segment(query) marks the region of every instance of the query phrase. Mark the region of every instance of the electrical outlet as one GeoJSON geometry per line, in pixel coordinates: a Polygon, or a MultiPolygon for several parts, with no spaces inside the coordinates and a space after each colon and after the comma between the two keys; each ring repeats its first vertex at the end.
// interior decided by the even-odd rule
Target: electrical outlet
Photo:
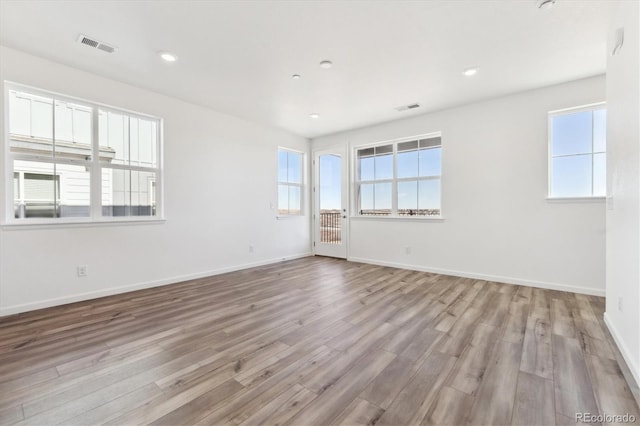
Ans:
{"type": "Polygon", "coordinates": [[[86,277],[88,274],[88,266],[86,265],[79,265],[77,268],[77,273],[78,277],[86,277]]]}
{"type": "Polygon", "coordinates": [[[618,297],[618,310],[622,312],[623,310],[623,299],[622,297],[618,297]]]}
{"type": "Polygon", "coordinates": [[[405,249],[405,254],[411,254],[411,248],[410,246],[406,246],[405,249]]]}

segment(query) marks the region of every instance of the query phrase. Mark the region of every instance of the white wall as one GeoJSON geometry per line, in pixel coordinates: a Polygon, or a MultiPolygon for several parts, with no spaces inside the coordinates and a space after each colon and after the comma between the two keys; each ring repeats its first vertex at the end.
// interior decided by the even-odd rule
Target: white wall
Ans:
{"type": "MultiPolygon", "coordinates": [[[[305,255],[310,252],[308,201],[305,216],[276,221],[277,193],[277,146],[284,146],[309,153],[309,141],[279,130],[264,127],[208,109],[110,80],[0,46],[0,80],[7,80],[165,118],[164,168],[166,222],[150,224],[23,228],[1,227],[0,232],[0,314],[6,314],[205,275],[305,255]],[[88,265],[89,276],[81,279],[76,276],[76,265],[88,265]],[[249,244],[255,247],[254,253],[249,253],[249,244]]],[[[5,114],[3,109],[0,115],[3,127],[5,114]]],[[[6,176],[2,162],[1,176],[6,176]]]]}
{"type": "Polygon", "coordinates": [[[609,32],[608,53],[613,49],[613,35],[617,28],[624,27],[624,46],[617,56],[608,55],[607,68],[607,95],[609,119],[607,128],[608,148],[608,184],[609,204],[606,214],[607,237],[606,248],[606,310],[605,319],[637,382],[640,383],[640,123],[640,34],[639,30],[640,14],[640,4],[634,1],[620,2],[609,32]],[[622,304],[622,310],[618,305],[620,300],[622,304]]]}
{"type": "Polygon", "coordinates": [[[547,201],[547,111],[605,101],[605,78],[601,76],[369,127],[312,140],[312,150],[349,143],[353,146],[438,131],[442,131],[443,151],[442,205],[444,222],[356,218],[350,219],[350,236],[349,259],[514,283],[603,295],[605,276],[605,206],[603,200],[575,202],[547,201]],[[411,247],[411,254],[404,254],[407,246],[411,247]]]}

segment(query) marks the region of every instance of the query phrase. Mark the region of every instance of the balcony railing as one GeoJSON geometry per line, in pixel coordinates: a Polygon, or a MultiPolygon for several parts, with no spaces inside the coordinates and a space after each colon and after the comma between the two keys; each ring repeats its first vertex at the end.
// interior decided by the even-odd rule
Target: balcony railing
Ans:
{"type": "Polygon", "coordinates": [[[332,210],[324,210],[320,212],[320,242],[326,244],[342,244],[341,235],[342,219],[340,211],[332,210]]]}

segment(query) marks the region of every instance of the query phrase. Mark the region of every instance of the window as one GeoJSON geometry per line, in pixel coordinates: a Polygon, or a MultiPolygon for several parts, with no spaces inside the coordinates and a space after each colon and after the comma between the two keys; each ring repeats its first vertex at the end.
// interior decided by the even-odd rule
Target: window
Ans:
{"type": "Polygon", "coordinates": [[[596,197],[604,197],[606,193],[606,110],[604,104],[584,107],[567,111],[549,113],[550,140],[549,145],[549,198],[596,197]]]}
{"type": "Polygon", "coordinates": [[[358,214],[364,216],[441,216],[441,136],[433,134],[420,137],[356,149],[356,198],[358,214]]]}
{"type": "Polygon", "coordinates": [[[278,215],[302,215],[303,176],[303,153],[280,148],[278,151],[278,215]]]}
{"type": "Polygon", "coordinates": [[[280,148],[278,151],[278,215],[302,215],[303,176],[303,153],[280,148]]]}
{"type": "Polygon", "coordinates": [[[31,219],[48,222],[59,222],[65,218],[88,221],[97,220],[114,220],[134,217],[143,218],[157,217],[159,213],[157,202],[159,196],[156,183],[160,178],[159,158],[160,144],[160,119],[127,112],[84,101],[67,98],[50,93],[6,83],[6,94],[9,100],[9,129],[6,150],[7,165],[13,175],[13,183],[6,186],[13,210],[5,212],[8,223],[26,223],[31,219]]]}

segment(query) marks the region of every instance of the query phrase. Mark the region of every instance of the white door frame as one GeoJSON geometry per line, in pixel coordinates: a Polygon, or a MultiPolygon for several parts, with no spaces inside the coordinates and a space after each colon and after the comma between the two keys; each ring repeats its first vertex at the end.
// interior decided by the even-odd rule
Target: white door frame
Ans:
{"type": "Polygon", "coordinates": [[[350,181],[349,168],[348,148],[346,146],[338,146],[316,150],[312,153],[313,180],[312,193],[313,207],[312,224],[313,234],[313,251],[314,255],[319,255],[348,259],[349,237],[349,210],[350,206],[349,199],[349,181],[350,181]],[[319,157],[322,155],[337,155],[341,157],[341,213],[340,217],[341,223],[341,244],[325,244],[320,241],[320,194],[319,157]]]}

